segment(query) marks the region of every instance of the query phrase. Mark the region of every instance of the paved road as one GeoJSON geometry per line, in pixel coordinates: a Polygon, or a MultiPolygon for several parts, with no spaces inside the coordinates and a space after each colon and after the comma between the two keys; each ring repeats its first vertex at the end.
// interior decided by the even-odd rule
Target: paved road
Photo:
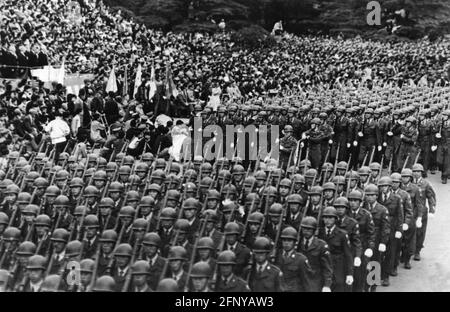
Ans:
{"type": "Polygon", "coordinates": [[[428,179],[432,184],[437,196],[437,207],[435,216],[431,218],[429,216],[427,235],[425,241],[425,247],[422,251],[421,255],[422,261],[411,261],[412,266],[412,270],[405,270],[401,264],[398,270],[398,276],[390,278],[391,285],[388,287],[378,287],[378,291],[391,292],[389,291],[402,292],[433,292],[450,291],[450,193],[450,184],[444,185],[440,183],[440,174],[436,175],[429,175],[428,179]]]}

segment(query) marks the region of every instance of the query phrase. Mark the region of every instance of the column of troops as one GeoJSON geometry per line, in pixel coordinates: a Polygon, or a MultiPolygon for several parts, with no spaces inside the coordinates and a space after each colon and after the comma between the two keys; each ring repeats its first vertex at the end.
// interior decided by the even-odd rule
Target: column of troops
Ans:
{"type": "Polygon", "coordinates": [[[371,278],[377,262],[382,286],[389,286],[389,276],[396,276],[399,264],[411,270],[411,259],[419,261],[426,233],[428,215],[435,212],[436,198],[432,187],[426,179],[427,172],[441,168],[443,183],[447,181],[450,137],[450,111],[439,103],[419,98],[422,102],[392,104],[385,98],[376,103],[337,103],[327,106],[314,99],[299,106],[263,106],[256,101],[250,105],[219,107],[218,112],[196,106],[195,111],[203,116],[204,125],[280,125],[283,131],[277,168],[269,165],[273,160],[248,162],[238,157],[207,162],[199,156],[178,162],[145,152],[138,157],[127,155],[126,148],[88,155],[81,159],[64,151],[56,160],[49,150],[37,152],[26,160],[19,150],[8,154],[8,165],[0,174],[0,288],[16,292],[50,291],[84,292],[90,291],[145,292],[157,291],[280,292],[324,291],[349,292],[375,291],[379,283],[371,278]]]}

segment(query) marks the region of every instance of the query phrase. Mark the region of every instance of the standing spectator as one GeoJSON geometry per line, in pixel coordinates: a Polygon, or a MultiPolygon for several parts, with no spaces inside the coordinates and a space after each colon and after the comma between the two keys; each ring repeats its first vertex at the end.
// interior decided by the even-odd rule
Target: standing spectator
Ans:
{"type": "Polygon", "coordinates": [[[67,142],[66,136],[70,135],[70,129],[66,121],[63,120],[61,112],[57,110],[55,113],[55,119],[50,122],[46,127],[45,125],[45,130],[50,136],[53,147],[55,151],[54,156],[55,161],[59,161],[59,154],[63,151],[65,146],[67,142]]]}

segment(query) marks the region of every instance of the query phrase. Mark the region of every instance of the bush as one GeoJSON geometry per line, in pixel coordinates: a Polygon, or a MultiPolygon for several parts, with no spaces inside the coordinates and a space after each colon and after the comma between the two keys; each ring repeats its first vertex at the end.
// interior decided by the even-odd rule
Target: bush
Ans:
{"type": "Polygon", "coordinates": [[[253,26],[243,28],[238,31],[233,33],[231,38],[236,44],[251,48],[255,48],[266,47],[274,45],[276,41],[270,34],[269,32],[260,26],[252,25],[253,26]]]}

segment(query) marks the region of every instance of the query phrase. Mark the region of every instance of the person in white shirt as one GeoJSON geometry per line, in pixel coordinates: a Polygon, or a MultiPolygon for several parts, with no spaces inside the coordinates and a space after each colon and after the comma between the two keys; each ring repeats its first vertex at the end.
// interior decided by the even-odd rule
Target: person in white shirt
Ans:
{"type": "Polygon", "coordinates": [[[46,125],[44,130],[49,133],[54,150],[55,150],[54,155],[55,162],[59,161],[59,155],[64,149],[67,142],[66,136],[70,135],[70,129],[66,121],[65,122],[62,118],[61,112],[56,111],[55,115],[55,119],[50,122],[46,125]]]}

